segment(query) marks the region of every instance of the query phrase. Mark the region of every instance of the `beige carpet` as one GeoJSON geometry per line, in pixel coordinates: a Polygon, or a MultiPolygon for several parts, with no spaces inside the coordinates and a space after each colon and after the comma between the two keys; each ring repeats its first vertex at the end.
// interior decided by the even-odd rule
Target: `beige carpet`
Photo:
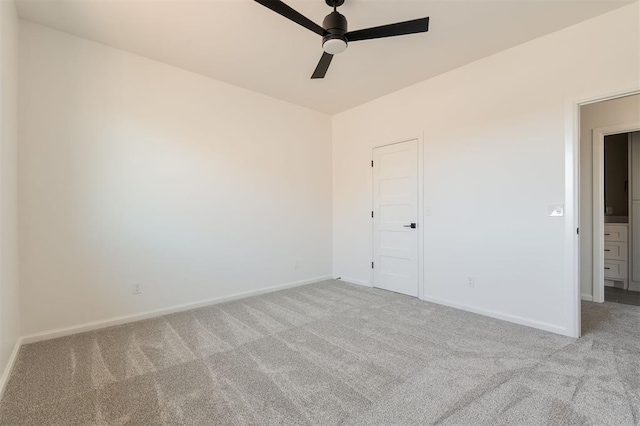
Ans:
{"type": "Polygon", "coordinates": [[[638,425],[640,417],[640,308],[613,304],[583,304],[585,338],[576,340],[420,301],[392,293],[330,281],[122,326],[24,346],[21,350],[0,407],[0,425],[217,425],[334,424],[559,425],[563,424],[638,425]]]}

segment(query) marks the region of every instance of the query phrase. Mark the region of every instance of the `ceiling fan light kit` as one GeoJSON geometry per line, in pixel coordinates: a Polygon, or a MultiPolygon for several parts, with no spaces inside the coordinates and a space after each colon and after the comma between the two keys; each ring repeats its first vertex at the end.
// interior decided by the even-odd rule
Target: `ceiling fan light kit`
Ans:
{"type": "Polygon", "coordinates": [[[347,49],[348,45],[347,41],[339,38],[326,38],[323,44],[323,49],[327,54],[335,55],[343,52],[347,49]]]}
{"type": "Polygon", "coordinates": [[[347,18],[337,11],[337,7],[343,5],[345,0],[325,0],[328,5],[334,9],[323,21],[322,27],[312,21],[279,0],[253,0],[262,5],[296,23],[322,36],[322,44],[324,52],[311,78],[316,79],[321,79],[325,77],[333,56],[342,53],[347,49],[349,42],[389,37],[427,32],[429,25],[429,17],[349,32],[347,18]]]}

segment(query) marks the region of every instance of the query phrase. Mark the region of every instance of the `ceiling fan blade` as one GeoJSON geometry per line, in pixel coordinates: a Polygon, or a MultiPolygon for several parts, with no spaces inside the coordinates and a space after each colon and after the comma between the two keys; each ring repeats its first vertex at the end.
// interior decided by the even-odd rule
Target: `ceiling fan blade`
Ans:
{"type": "Polygon", "coordinates": [[[277,0],[253,0],[264,6],[298,24],[316,33],[321,36],[325,35],[325,30],[320,26],[281,1],[277,0]]]}
{"type": "Polygon", "coordinates": [[[311,78],[312,79],[320,79],[324,78],[326,74],[334,55],[329,54],[324,52],[311,78]]]}
{"type": "Polygon", "coordinates": [[[348,32],[345,35],[349,42],[355,41],[375,39],[403,35],[427,32],[429,25],[429,17],[419,19],[365,29],[348,32]]]}

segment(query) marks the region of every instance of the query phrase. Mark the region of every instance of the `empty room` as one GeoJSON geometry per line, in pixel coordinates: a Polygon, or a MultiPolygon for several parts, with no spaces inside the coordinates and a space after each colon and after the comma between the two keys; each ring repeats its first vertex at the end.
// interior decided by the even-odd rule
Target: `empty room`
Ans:
{"type": "Polygon", "coordinates": [[[640,425],[640,2],[631,0],[0,0],[0,425],[640,425]]]}

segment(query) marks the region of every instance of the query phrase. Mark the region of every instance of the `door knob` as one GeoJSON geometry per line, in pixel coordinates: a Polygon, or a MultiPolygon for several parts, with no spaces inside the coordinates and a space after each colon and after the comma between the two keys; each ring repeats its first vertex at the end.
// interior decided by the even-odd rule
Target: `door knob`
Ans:
{"type": "Polygon", "coordinates": [[[403,227],[405,227],[414,229],[418,226],[417,225],[416,223],[412,223],[408,225],[403,225],[403,227]]]}

